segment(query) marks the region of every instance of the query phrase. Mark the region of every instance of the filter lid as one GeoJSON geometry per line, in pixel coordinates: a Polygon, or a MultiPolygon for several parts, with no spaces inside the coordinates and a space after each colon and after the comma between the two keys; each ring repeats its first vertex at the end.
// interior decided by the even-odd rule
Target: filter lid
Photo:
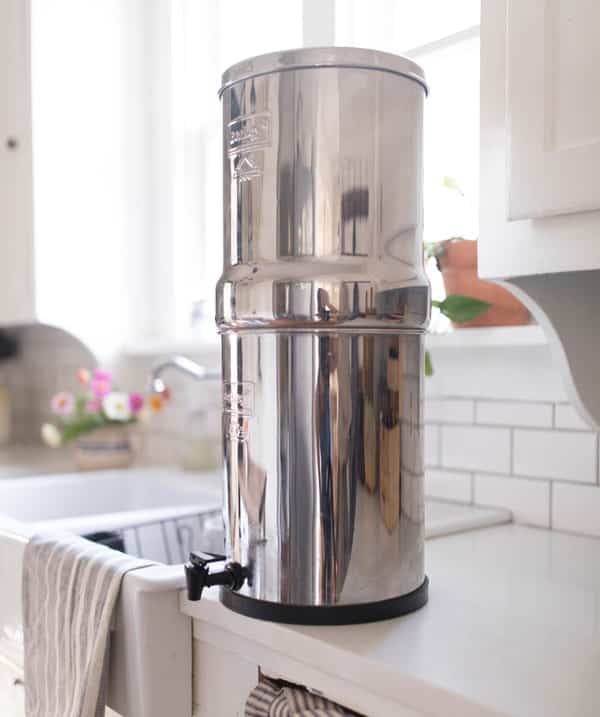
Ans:
{"type": "Polygon", "coordinates": [[[228,68],[222,75],[222,85],[219,91],[219,96],[232,85],[252,78],[274,73],[294,70],[327,67],[376,70],[395,74],[417,82],[428,92],[423,69],[408,58],[388,53],[367,49],[343,47],[323,47],[321,48],[303,48],[270,53],[247,59],[228,68]]]}

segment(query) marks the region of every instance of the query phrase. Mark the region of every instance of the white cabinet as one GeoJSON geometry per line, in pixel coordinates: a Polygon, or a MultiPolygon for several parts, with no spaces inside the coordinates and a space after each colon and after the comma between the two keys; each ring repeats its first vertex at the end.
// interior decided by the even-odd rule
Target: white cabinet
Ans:
{"type": "MultiPolygon", "coordinates": [[[[309,656],[291,647],[296,636],[288,627],[275,624],[265,624],[229,613],[220,606],[216,606],[229,625],[225,627],[208,620],[194,620],[193,671],[193,687],[194,717],[214,717],[218,716],[242,717],[248,695],[259,681],[261,676],[303,686],[343,707],[371,717],[421,717],[426,713],[406,706],[406,700],[380,693],[378,679],[365,687],[365,680],[358,677],[352,666],[346,665],[343,650],[336,654],[337,661],[330,662],[327,669],[323,669],[323,657],[317,655],[316,643],[308,636],[304,648],[309,650],[309,656]]],[[[324,634],[320,647],[327,653],[328,639],[324,634]]],[[[454,714],[451,702],[443,714],[454,714]]],[[[349,628],[342,626],[332,629],[343,630],[349,628]]],[[[203,604],[195,603],[202,612],[203,604]]]]}
{"type": "Polygon", "coordinates": [[[0,657],[0,714],[4,717],[25,717],[25,699],[24,690],[23,671],[11,662],[0,657]]]}
{"type": "Polygon", "coordinates": [[[507,20],[507,84],[509,155],[508,169],[509,219],[516,220],[600,210],[600,183],[597,178],[600,167],[600,94],[597,90],[600,83],[600,8],[595,0],[509,0],[507,20]]]}
{"type": "Polygon", "coordinates": [[[479,266],[481,276],[493,278],[600,269],[600,54],[600,4],[592,0],[483,0],[481,22],[481,192],[479,266]]]}
{"type": "Polygon", "coordinates": [[[600,391],[595,358],[600,350],[600,139],[600,2],[595,0],[481,0],[481,139],[479,270],[481,277],[506,280],[506,285],[525,302],[546,332],[556,363],[565,377],[569,397],[589,423],[600,425],[600,391]]]}
{"type": "Polygon", "coordinates": [[[32,319],[34,314],[32,228],[33,223],[32,202],[31,118],[30,103],[29,3],[22,0],[0,0],[0,105],[0,324],[26,322],[32,319]]]}

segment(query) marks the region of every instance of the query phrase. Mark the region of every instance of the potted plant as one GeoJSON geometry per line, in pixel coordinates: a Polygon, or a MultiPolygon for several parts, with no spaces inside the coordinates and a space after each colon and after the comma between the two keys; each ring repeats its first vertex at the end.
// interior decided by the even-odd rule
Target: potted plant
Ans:
{"type": "Polygon", "coordinates": [[[435,244],[429,248],[429,255],[434,256],[443,278],[445,290],[448,295],[463,295],[473,297],[489,304],[490,308],[473,319],[461,322],[450,317],[454,326],[469,327],[511,326],[524,325],[530,323],[530,313],[522,303],[510,292],[497,284],[480,279],[477,272],[477,241],[458,237],[453,237],[435,244]]]}
{"type": "Polygon", "coordinates": [[[111,374],[101,369],[92,372],[82,368],[76,374],[83,390],[78,396],[62,390],[51,399],[51,409],[58,419],[57,423],[45,423],[41,430],[42,438],[47,445],[55,447],[71,442],[75,442],[75,459],[80,470],[88,470],[129,467],[134,458],[130,430],[132,425],[154,413],[161,411],[167,397],[166,393],[144,396],[137,392],[123,392],[114,387],[111,374]]]}
{"type": "MultiPolygon", "coordinates": [[[[442,274],[445,291],[448,296],[455,295],[474,298],[489,304],[489,309],[468,320],[463,320],[448,315],[454,325],[462,328],[523,325],[530,322],[530,314],[524,305],[510,292],[497,284],[479,278],[477,268],[477,240],[469,240],[462,236],[454,236],[442,241],[426,245],[426,258],[435,258],[437,268],[442,274]]],[[[463,200],[464,194],[459,184],[452,178],[447,176],[442,179],[442,186],[463,200]]]]}

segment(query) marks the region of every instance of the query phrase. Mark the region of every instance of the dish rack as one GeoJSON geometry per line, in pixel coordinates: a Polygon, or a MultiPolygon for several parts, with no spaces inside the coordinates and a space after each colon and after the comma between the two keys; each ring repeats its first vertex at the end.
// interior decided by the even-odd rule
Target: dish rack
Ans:
{"type": "Polygon", "coordinates": [[[224,533],[222,512],[219,508],[207,511],[197,512],[143,521],[133,520],[111,530],[85,534],[83,537],[98,542],[136,557],[155,561],[169,565],[184,563],[192,549],[219,553],[223,552],[224,533]]]}

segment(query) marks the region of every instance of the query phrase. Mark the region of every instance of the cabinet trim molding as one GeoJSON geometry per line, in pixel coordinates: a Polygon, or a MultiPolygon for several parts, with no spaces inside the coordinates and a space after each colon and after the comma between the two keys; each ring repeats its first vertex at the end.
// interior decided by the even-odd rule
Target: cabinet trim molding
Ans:
{"type": "Polygon", "coordinates": [[[600,353],[600,270],[565,273],[518,277],[499,283],[509,290],[526,305],[546,333],[554,361],[563,378],[569,399],[584,419],[597,430],[600,426],[600,382],[597,365],[597,358],[600,353]]]}

